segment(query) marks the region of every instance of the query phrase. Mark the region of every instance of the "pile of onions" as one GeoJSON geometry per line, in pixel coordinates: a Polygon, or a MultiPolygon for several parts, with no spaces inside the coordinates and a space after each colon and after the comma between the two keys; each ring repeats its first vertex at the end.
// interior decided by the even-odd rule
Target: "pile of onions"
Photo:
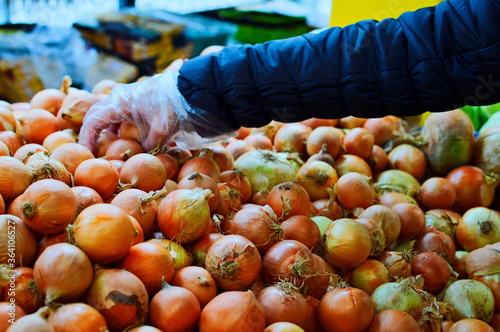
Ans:
{"type": "Polygon", "coordinates": [[[207,252],[205,263],[205,268],[208,270],[215,280],[219,289],[227,291],[246,290],[256,281],[260,274],[262,263],[261,257],[255,245],[249,240],[239,235],[227,235],[215,241],[210,247],[207,252]]]}
{"type": "Polygon", "coordinates": [[[76,300],[86,292],[92,282],[93,276],[93,270],[92,265],[89,259],[82,250],[75,246],[67,243],[60,243],[47,247],[34,264],[34,279],[37,287],[45,298],[45,302],[49,304],[53,302],[68,302],[76,300]]]}
{"type": "Polygon", "coordinates": [[[143,323],[147,317],[148,305],[148,296],[146,288],[139,278],[130,272],[122,269],[114,269],[99,269],[95,272],[93,281],[89,289],[87,296],[87,303],[98,310],[104,317],[108,325],[109,331],[116,332],[122,331],[130,327],[143,323]]]}
{"type": "Polygon", "coordinates": [[[33,183],[25,190],[19,203],[21,211],[22,218],[26,225],[37,232],[45,234],[54,234],[62,231],[74,220],[77,210],[77,203],[75,195],[69,186],[61,181],[52,179],[43,179],[33,183]]]}
{"type": "Polygon", "coordinates": [[[218,295],[204,307],[200,315],[199,326],[200,331],[216,331],[223,332],[246,331],[263,331],[266,325],[264,310],[252,292],[248,291],[226,291],[218,295]],[[238,304],[238,310],[235,310],[235,304],[238,304]]]}
{"type": "Polygon", "coordinates": [[[137,234],[127,213],[120,208],[110,204],[104,203],[89,206],[81,212],[70,227],[70,240],[87,254],[93,263],[110,263],[118,261],[128,253],[137,234]],[[106,246],[102,245],[106,242],[106,246]]]}
{"type": "Polygon", "coordinates": [[[194,188],[196,189],[177,189],[168,194],[161,202],[158,208],[157,219],[158,226],[162,233],[169,238],[182,244],[187,244],[192,243],[199,239],[204,234],[211,223],[210,210],[208,201],[213,194],[209,189],[194,188]]]}
{"type": "Polygon", "coordinates": [[[190,331],[197,325],[201,312],[201,308],[197,298],[191,291],[185,288],[171,285],[165,282],[162,289],[154,295],[149,306],[149,319],[152,325],[163,331],[190,331]]]}

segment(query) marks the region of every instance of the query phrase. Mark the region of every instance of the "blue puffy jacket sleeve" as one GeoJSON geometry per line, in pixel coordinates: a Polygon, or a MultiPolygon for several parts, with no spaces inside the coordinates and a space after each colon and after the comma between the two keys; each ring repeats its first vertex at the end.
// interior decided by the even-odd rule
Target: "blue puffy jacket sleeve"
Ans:
{"type": "Polygon", "coordinates": [[[219,52],[188,60],[181,69],[178,81],[179,90],[190,104],[207,111],[236,129],[241,126],[254,127],[263,126],[273,119],[284,122],[300,121],[310,117],[327,118],[338,118],[350,115],[367,118],[379,117],[390,114],[401,116],[416,115],[428,111],[436,112],[450,110],[467,104],[474,105],[492,104],[500,101],[500,0],[447,0],[435,6],[405,13],[396,19],[386,19],[380,22],[368,20],[341,28],[332,27],[320,33],[311,33],[301,36],[254,45],[244,45],[228,47],[219,52]]]}

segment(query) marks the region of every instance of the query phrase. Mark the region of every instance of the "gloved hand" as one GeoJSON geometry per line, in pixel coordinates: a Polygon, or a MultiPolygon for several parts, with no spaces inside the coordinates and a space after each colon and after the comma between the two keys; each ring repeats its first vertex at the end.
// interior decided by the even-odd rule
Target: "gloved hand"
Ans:
{"type": "Polygon", "coordinates": [[[122,121],[134,125],[139,129],[143,148],[148,151],[156,147],[164,146],[173,142],[182,149],[197,149],[209,143],[236,135],[235,131],[214,116],[200,109],[191,107],[186,101],[177,88],[177,80],[178,72],[170,70],[156,75],[139,82],[128,84],[120,84],[113,89],[110,96],[92,106],[86,114],[79,135],[79,143],[85,146],[94,152],[100,133],[105,129],[114,131],[122,121]]]}

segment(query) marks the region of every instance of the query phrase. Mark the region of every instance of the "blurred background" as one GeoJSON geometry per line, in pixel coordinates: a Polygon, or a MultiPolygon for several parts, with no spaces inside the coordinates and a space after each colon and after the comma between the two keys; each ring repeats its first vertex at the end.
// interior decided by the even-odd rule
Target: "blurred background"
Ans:
{"type": "Polygon", "coordinates": [[[59,87],[65,74],[70,76],[75,87],[89,88],[102,79],[111,79],[121,82],[130,82],[162,71],[175,59],[196,57],[205,48],[212,45],[254,44],[298,35],[328,27],[332,0],[100,0],[0,0],[0,99],[11,101],[25,101],[30,99],[35,92],[45,88],[59,87]]]}

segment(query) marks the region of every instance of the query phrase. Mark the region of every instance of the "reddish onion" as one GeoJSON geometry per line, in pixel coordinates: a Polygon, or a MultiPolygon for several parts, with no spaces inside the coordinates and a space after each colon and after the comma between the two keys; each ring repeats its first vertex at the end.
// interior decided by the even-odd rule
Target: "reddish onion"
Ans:
{"type": "Polygon", "coordinates": [[[421,208],[417,205],[412,204],[408,203],[397,203],[391,208],[399,217],[401,224],[401,230],[398,237],[399,241],[412,240],[416,238],[425,232],[425,217],[424,213],[421,208]]]}
{"type": "Polygon", "coordinates": [[[412,316],[405,312],[400,310],[393,309],[389,309],[381,312],[375,315],[366,332],[381,332],[394,331],[417,332],[421,332],[420,328],[416,320],[412,316]]]}
{"type": "Polygon", "coordinates": [[[223,332],[246,331],[263,331],[266,325],[264,310],[252,292],[248,291],[227,291],[218,295],[203,308],[199,322],[199,327],[200,331],[214,331],[223,332]],[[238,310],[234,307],[237,302],[238,310]]]}
{"type": "Polygon", "coordinates": [[[271,207],[280,220],[296,215],[307,215],[309,211],[310,200],[308,192],[296,181],[289,181],[276,185],[271,189],[266,197],[266,204],[271,207]]]}
{"type": "Polygon", "coordinates": [[[433,228],[428,231],[422,234],[418,237],[416,239],[413,246],[413,249],[419,252],[433,252],[445,258],[448,263],[452,264],[455,258],[456,247],[454,242],[452,238],[445,233],[440,231],[436,228],[433,228]]]}
{"type": "Polygon", "coordinates": [[[230,169],[232,170],[227,170],[222,172],[220,178],[220,182],[225,184],[231,188],[236,190],[240,193],[241,197],[241,202],[246,203],[250,201],[252,195],[252,191],[251,184],[244,172],[234,169],[230,169]]]}
{"type": "Polygon", "coordinates": [[[411,262],[412,274],[413,276],[420,275],[424,278],[424,290],[432,293],[442,289],[446,284],[451,276],[451,271],[449,265],[444,258],[433,252],[421,252],[414,257],[411,262]]]}
{"type": "Polygon", "coordinates": [[[404,171],[410,174],[415,177],[418,181],[422,180],[426,172],[427,168],[427,163],[425,154],[422,150],[412,145],[404,143],[397,146],[389,152],[388,156],[389,160],[389,168],[396,169],[404,171]]]}
{"type": "Polygon", "coordinates": [[[376,197],[376,192],[371,178],[356,172],[347,172],[338,179],[336,186],[337,199],[343,207],[349,210],[352,210],[356,208],[361,208],[365,209],[374,204],[376,197]]]}
{"type": "Polygon", "coordinates": [[[0,331],[7,331],[8,328],[13,325],[12,323],[15,319],[19,319],[26,315],[26,313],[22,307],[14,302],[9,302],[5,301],[0,303],[0,331]]]}
{"type": "Polygon", "coordinates": [[[341,332],[364,331],[369,325],[374,315],[374,306],[368,294],[363,290],[353,287],[338,287],[332,289],[325,294],[321,300],[318,307],[318,317],[323,327],[329,332],[341,332]]]}
{"type": "Polygon", "coordinates": [[[94,204],[103,203],[103,200],[99,193],[93,189],[85,186],[75,186],[71,188],[76,198],[77,202],[77,211],[76,216],[83,210],[89,206],[94,204]]]}
{"type": "Polygon", "coordinates": [[[174,260],[174,266],[176,271],[184,267],[191,265],[193,261],[193,257],[187,249],[178,243],[168,239],[160,238],[153,238],[146,241],[147,242],[159,244],[168,250],[174,260]]]}
{"type": "Polygon", "coordinates": [[[406,278],[410,277],[411,273],[411,261],[414,257],[408,252],[401,252],[393,250],[385,250],[377,259],[386,267],[389,272],[391,277],[391,281],[395,282],[397,277],[401,277],[406,278]]]}
{"type": "Polygon", "coordinates": [[[391,139],[396,137],[396,132],[400,129],[401,125],[401,119],[395,116],[390,115],[379,118],[372,118],[368,119],[364,122],[363,127],[371,132],[374,136],[376,145],[382,146],[391,139]]]}
{"type": "Polygon", "coordinates": [[[386,152],[385,152],[383,148],[377,145],[374,145],[371,151],[371,152],[370,156],[365,160],[371,169],[372,173],[375,174],[381,172],[385,170],[389,162],[388,156],[386,152]]]}
{"type": "Polygon", "coordinates": [[[43,299],[35,284],[33,273],[33,269],[29,267],[17,267],[17,268],[12,269],[15,281],[15,285],[13,288],[13,292],[10,293],[6,290],[4,301],[14,302],[20,306],[28,314],[34,313],[44,305],[43,299]]]}
{"type": "Polygon", "coordinates": [[[14,132],[10,131],[0,131],[0,141],[1,141],[7,145],[12,154],[15,154],[18,149],[22,146],[24,145],[24,143],[20,136],[14,132]]]}
{"type": "Polygon", "coordinates": [[[306,159],[308,156],[306,147],[306,143],[308,136],[312,133],[312,128],[302,123],[289,123],[282,126],[277,132],[274,138],[273,144],[277,151],[282,152],[294,152],[298,153],[301,158],[306,159]]]}
{"type": "Polygon", "coordinates": [[[178,270],[174,275],[170,283],[173,286],[177,286],[185,288],[192,292],[196,297],[202,309],[217,295],[217,287],[215,281],[209,272],[204,268],[197,266],[188,266],[178,270]]]}
{"type": "Polygon", "coordinates": [[[220,178],[220,169],[216,162],[214,161],[213,156],[213,150],[206,148],[201,150],[198,154],[193,157],[185,162],[181,167],[177,179],[179,181],[186,176],[188,176],[193,173],[196,172],[207,175],[212,178],[215,182],[219,182],[220,178]]]}
{"type": "Polygon", "coordinates": [[[309,310],[307,302],[305,298],[292,284],[283,281],[266,287],[258,294],[257,299],[264,310],[266,326],[278,322],[286,321],[297,325],[301,327],[304,327],[309,317],[309,310]]]}
{"type": "Polygon", "coordinates": [[[288,218],[282,221],[281,226],[283,233],[283,239],[295,240],[301,242],[313,252],[319,246],[321,238],[320,230],[318,225],[309,217],[302,215],[296,215],[288,218]]]}
{"type": "Polygon", "coordinates": [[[194,243],[189,246],[189,251],[193,256],[193,265],[201,267],[205,267],[206,254],[210,246],[218,239],[224,235],[220,233],[211,233],[204,235],[194,243]]]}
{"type": "Polygon", "coordinates": [[[423,182],[420,188],[417,193],[417,197],[420,205],[424,210],[439,209],[450,209],[455,202],[456,198],[456,192],[455,188],[451,182],[445,178],[441,177],[431,177],[423,182]]]}
{"type": "Polygon", "coordinates": [[[161,154],[155,154],[156,157],[162,162],[164,166],[166,171],[167,179],[174,180],[178,179],[177,178],[180,167],[177,161],[173,157],[169,155],[164,153],[159,153],[161,154]]]}
{"type": "Polygon", "coordinates": [[[371,132],[364,128],[358,128],[354,128],[347,132],[343,141],[346,149],[345,153],[349,154],[356,155],[365,160],[370,157],[372,149],[374,145],[375,137],[371,132]]]}

